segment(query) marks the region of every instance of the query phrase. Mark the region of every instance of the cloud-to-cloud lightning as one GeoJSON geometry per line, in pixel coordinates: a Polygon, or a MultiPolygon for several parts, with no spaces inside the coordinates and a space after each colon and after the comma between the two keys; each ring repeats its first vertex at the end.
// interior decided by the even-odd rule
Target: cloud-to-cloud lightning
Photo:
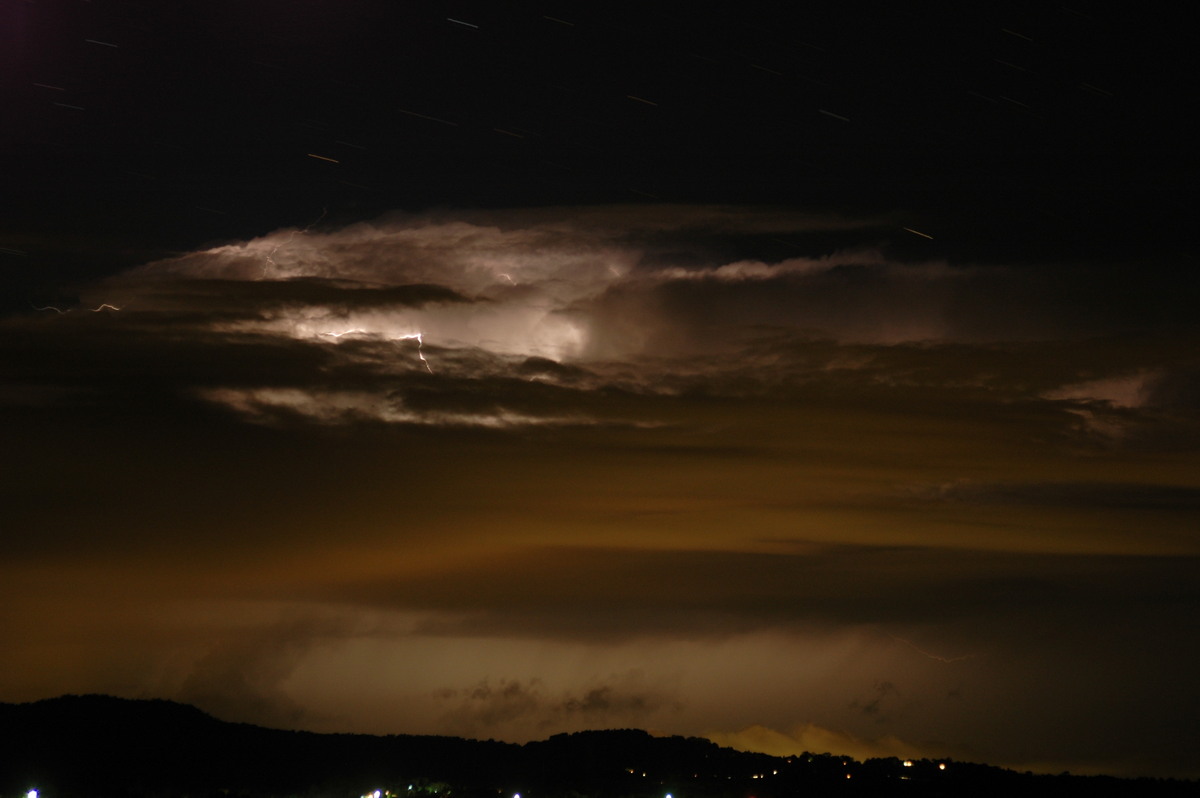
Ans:
{"type": "Polygon", "coordinates": [[[1197,327],[1182,298],[1139,270],[942,257],[891,219],[830,219],[777,210],[671,206],[400,215],[337,229],[284,230],[154,262],[81,289],[76,309],[27,307],[1,321],[3,448],[16,467],[4,494],[6,536],[0,537],[0,639],[13,642],[0,669],[8,698],[34,698],[49,690],[143,692],[185,698],[253,720],[332,730],[475,734],[521,740],[595,724],[644,726],[762,748],[838,748],[852,755],[951,756],[1019,765],[1052,759],[1061,768],[1145,772],[1194,751],[1194,706],[1174,695],[1195,668],[1196,644],[1178,625],[1194,615],[1200,520],[1197,327]],[[1136,750],[1120,750],[1105,729],[1143,729],[1136,750]]]}

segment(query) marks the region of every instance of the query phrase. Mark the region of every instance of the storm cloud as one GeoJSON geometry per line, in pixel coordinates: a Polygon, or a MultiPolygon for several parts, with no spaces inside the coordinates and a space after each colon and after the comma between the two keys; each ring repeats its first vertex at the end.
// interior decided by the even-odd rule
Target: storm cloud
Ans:
{"type": "Polygon", "coordinates": [[[78,287],[78,301],[32,307],[0,319],[6,476],[0,635],[16,642],[0,668],[8,699],[39,698],[47,688],[175,696],[234,719],[334,730],[475,734],[516,740],[592,726],[639,726],[771,749],[841,747],[844,752],[973,756],[1013,764],[1037,761],[1040,747],[1070,736],[1055,762],[1142,772],[1195,744],[1194,701],[1172,702],[1171,680],[1187,679],[1198,652],[1178,624],[1200,610],[1196,326],[1181,296],[1137,262],[1088,270],[1076,264],[956,258],[889,218],[820,217],[764,208],[615,206],[389,216],[352,226],[293,228],[184,253],[78,287]],[[1139,728],[1139,750],[1124,756],[1097,732],[1105,723],[1139,728]],[[1159,723],[1136,725],[1151,704],[1159,723]],[[985,728],[962,718],[995,717],[985,728]]]}

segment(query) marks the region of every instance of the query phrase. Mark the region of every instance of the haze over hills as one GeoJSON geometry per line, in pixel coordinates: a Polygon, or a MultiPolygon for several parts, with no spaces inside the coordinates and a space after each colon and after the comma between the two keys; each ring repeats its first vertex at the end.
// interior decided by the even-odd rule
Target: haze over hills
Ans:
{"type": "Polygon", "coordinates": [[[131,700],[98,695],[67,696],[24,704],[0,704],[0,798],[37,791],[41,798],[84,796],[244,795],[249,796],[356,796],[375,792],[417,796],[508,796],[580,798],[587,796],[730,796],[764,798],[797,795],[1047,795],[1064,793],[1110,796],[1195,796],[1198,784],[1189,781],[1023,774],[986,765],[949,761],[873,759],[862,762],[831,753],[802,753],[785,758],[724,748],[704,738],[656,737],[639,730],[584,731],[523,744],[435,736],[332,734],[278,730],[218,720],[194,707],[165,700],[131,700]]]}

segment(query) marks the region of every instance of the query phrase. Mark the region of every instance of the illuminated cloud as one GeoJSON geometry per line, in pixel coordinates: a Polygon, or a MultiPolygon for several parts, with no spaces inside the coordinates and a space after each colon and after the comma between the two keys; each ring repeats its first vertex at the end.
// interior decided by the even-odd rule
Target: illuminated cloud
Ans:
{"type": "Polygon", "coordinates": [[[1116,408],[1138,408],[1144,405],[1153,393],[1155,385],[1161,378],[1161,374],[1139,373],[1139,374],[1110,377],[1062,386],[1045,394],[1046,398],[1087,402],[1102,402],[1116,408]]]}
{"type": "Polygon", "coordinates": [[[166,259],[85,287],[70,312],[28,310],[0,319],[0,355],[7,367],[0,443],[15,467],[0,490],[8,535],[0,536],[0,639],[22,641],[0,666],[11,699],[42,698],[52,687],[187,699],[234,719],[336,731],[466,733],[520,740],[597,725],[641,726],[688,735],[726,729],[724,742],[759,750],[912,756],[948,751],[1005,764],[1035,761],[1048,745],[1074,763],[1117,754],[1103,729],[1137,724],[1146,706],[1162,707],[1147,743],[1182,761],[1200,708],[1176,698],[1170,685],[1190,678],[1196,643],[1177,624],[1197,611],[1197,334],[1154,280],[1128,284],[1072,266],[960,262],[899,252],[886,220],[824,219],[770,210],[617,207],[398,216],[339,229],[288,230],[166,259]]]}
{"type": "Polygon", "coordinates": [[[496,426],[598,422],[594,407],[548,409],[500,403],[471,408],[416,406],[413,393],[463,396],[468,384],[492,392],[501,381],[522,380],[586,391],[833,394],[871,389],[980,389],[1002,399],[1058,401],[1079,429],[1112,437],[1130,423],[1099,417],[1110,411],[1142,408],[1179,368],[1168,353],[1122,351],[1114,361],[1104,346],[1078,343],[1098,326],[1129,319],[1104,304],[1078,310],[1053,301],[1064,275],[1010,267],[896,259],[881,243],[888,228],[882,221],[823,218],[781,211],[679,206],[617,207],[395,216],[338,229],[285,230],[152,263],[86,289],[82,307],[121,307],[107,314],[43,314],[21,323],[50,346],[55,336],[100,335],[93,348],[118,347],[122,358],[169,348],[180,368],[162,375],[186,380],[189,362],[200,371],[184,392],[264,423],[285,417],[327,424],[367,422],[496,426]],[[253,348],[278,350],[258,380],[229,368],[253,348]],[[286,373],[273,364],[308,360],[309,371],[286,373]],[[779,257],[779,236],[791,237],[793,253],[779,257]],[[841,246],[807,237],[837,233],[841,246]],[[1085,357],[1090,373],[1070,360],[1085,357]]]}

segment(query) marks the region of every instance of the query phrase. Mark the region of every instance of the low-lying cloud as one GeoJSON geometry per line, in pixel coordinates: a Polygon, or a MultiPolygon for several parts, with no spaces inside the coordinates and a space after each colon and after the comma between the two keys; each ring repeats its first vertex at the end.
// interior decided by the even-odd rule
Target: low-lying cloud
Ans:
{"type": "Polygon", "coordinates": [[[485,680],[466,688],[442,688],[434,692],[435,699],[446,708],[445,721],[468,736],[496,735],[537,737],[565,729],[646,727],[660,721],[664,713],[678,712],[680,705],[666,690],[649,686],[643,673],[633,671],[611,677],[605,682],[586,686],[577,691],[552,691],[537,678],[485,680]]]}

